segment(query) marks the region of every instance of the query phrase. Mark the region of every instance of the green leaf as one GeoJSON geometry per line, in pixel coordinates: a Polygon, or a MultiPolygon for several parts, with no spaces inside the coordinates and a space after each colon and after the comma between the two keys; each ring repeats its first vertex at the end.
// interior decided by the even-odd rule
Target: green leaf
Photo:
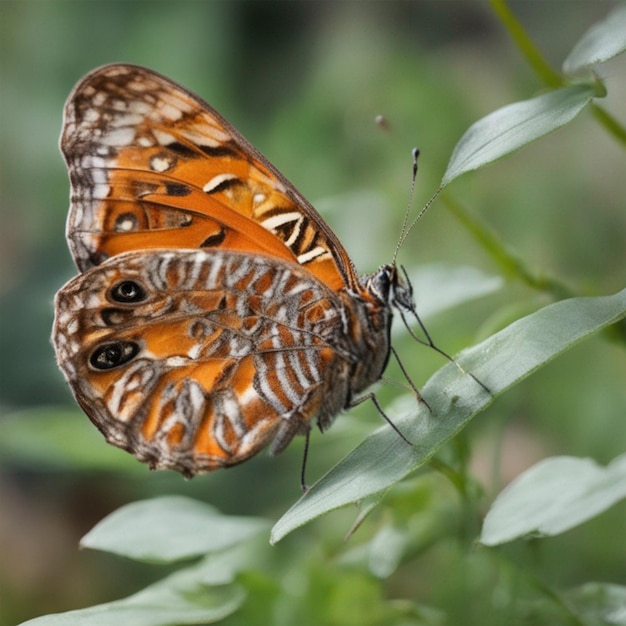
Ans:
{"type": "Polygon", "coordinates": [[[267,528],[267,522],[259,518],[224,516],[210,505],[180,496],[166,496],[133,503],[122,507],[102,520],[81,539],[81,546],[113,553],[133,559],[152,562],[170,562],[194,557],[221,550],[240,543],[267,528]]]}
{"type": "Polygon", "coordinates": [[[595,94],[594,87],[582,84],[562,88],[529,100],[518,102],[499,109],[476,122],[469,128],[456,145],[441,183],[442,188],[466,172],[474,170],[508,155],[529,143],[559,128],[573,119],[589,102],[595,94]]]}
{"type": "Polygon", "coordinates": [[[589,29],[577,43],[563,63],[563,71],[567,74],[573,74],[596,64],[602,63],[626,51],[626,4],[622,4],[612,11],[607,18],[599,22],[589,29]]]}
{"type": "Polygon", "coordinates": [[[216,566],[213,559],[207,559],[197,565],[181,570],[150,586],[126,598],[87,608],[36,618],[25,622],[20,626],[83,626],[87,623],[91,626],[110,626],[114,624],[140,626],[164,626],[188,624],[204,624],[219,621],[235,612],[245,600],[245,591],[238,585],[223,585],[213,586],[216,566]]]}
{"type": "Polygon", "coordinates": [[[470,376],[461,374],[454,364],[449,363],[435,373],[423,388],[423,394],[431,408],[432,413],[421,403],[405,418],[394,419],[394,423],[415,444],[409,447],[388,425],[379,429],[325,475],[285,513],[272,529],[271,542],[275,543],[295,529],[328,512],[371,496],[389,487],[428,461],[444,443],[453,437],[480,411],[490,404],[495,397],[579,341],[626,316],[626,289],[612,296],[593,298],[577,298],[558,302],[515,322],[478,345],[461,353],[457,360],[491,390],[489,394],[470,376]]]}
{"type": "Polygon", "coordinates": [[[521,537],[541,535],[550,536],[562,533],[598,515],[626,496],[626,454],[615,459],[606,467],[601,467],[590,459],[563,456],[550,458],[538,463],[522,474],[500,493],[485,518],[480,540],[483,544],[491,546],[501,544],[521,537]]]}

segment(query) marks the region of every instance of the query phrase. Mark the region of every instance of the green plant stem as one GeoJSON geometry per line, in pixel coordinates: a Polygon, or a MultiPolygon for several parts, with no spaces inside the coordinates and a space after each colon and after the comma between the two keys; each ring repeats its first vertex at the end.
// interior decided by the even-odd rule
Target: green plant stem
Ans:
{"type": "Polygon", "coordinates": [[[455,216],[481,244],[494,260],[506,277],[519,279],[533,289],[547,293],[558,300],[573,297],[577,295],[568,287],[556,278],[532,272],[521,258],[506,246],[499,236],[481,219],[452,198],[449,193],[443,193],[442,199],[447,207],[455,216]]]}
{"type": "Polygon", "coordinates": [[[599,123],[619,142],[626,147],[626,129],[620,123],[620,122],[611,115],[604,109],[593,102],[591,104],[591,112],[599,123]]]}
{"type": "MultiPolygon", "coordinates": [[[[444,204],[467,229],[490,255],[501,270],[505,277],[509,279],[518,279],[531,288],[549,295],[556,300],[560,300],[580,295],[554,277],[533,273],[522,259],[517,254],[507,247],[497,234],[488,224],[451,197],[449,193],[443,192],[441,197],[444,204]]],[[[613,342],[626,345],[626,324],[624,320],[605,329],[602,334],[613,342]]]]}
{"type": "Polygon", "coordinates": [[[468,495],[466,481],[465,477],[455,470],[448,464],[435,457],[433,457],[429,462],[429,464],[432,468],[445,476],[454,486],[464,499],[466,499],[468,495]]]}
{"type": "Polygon", "coordinates": [[[538,77],[546,86],[554,88],[563,86],[564,82],[560,74],[553,69],[530,38],[521,24],[517,19],[508,6],[505,0],[490,0],[490,4],[498,17],[513,39],[517,44],[520,50],[538,77]]]}
{"type": "Polygon", "coordinates": [[[464,542],[469,546],[474,544],[476,536],[479,534],[482,521],[482,517],[479,508],[480,497],[482,496],[482,490],[477,487],[477,483],[470,474],[468,474],[465,467],[461,470],[457,470],[449,464],[434,456],[429,462],[430,467],[444,475],[453,485],[460,497],[461,509],[461,515],[458,527],[458,531],[464,542]]]}

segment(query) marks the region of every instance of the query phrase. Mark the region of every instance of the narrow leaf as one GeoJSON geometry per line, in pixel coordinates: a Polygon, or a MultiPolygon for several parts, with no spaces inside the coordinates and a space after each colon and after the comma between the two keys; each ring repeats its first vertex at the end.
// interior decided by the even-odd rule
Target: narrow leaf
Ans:
{"type": "Polygon", "coordinates": [[[212,506],[181,496],[167,496],[132,503],[122,507],[102,520],[81,539],[81,546],[106,551],[138,560],[157,562],[170,562],[193,557],[220,550],[239,543],[251,537],[267,527],[267,522],[259,518],[226,516],[222,515],[212,506]]]}
{"type": "Polygon", "coordinates": [[[566,456],[550,458],[538,463],[515,479],[496,499],[485,519],[480,540],[485,545],[496,545],[526,536],[545,535],[549,536],[562,533],[594,517],[626,497],[626,454],[617,458],[606,467],[599,466],[593,460],[566,456]]]}
{"type": "Polygon", "coordinates": [[[451,181],[465,173],[474,170],[508,155],[529,143],[559,128],[573,119],[588,103],[594,95],[594,88],[589,85],[576,85],[562,88],[529,100],[518,102],[504,107],[490,114],[473,124],[462,137],[455,148],[441,183],[441,187],[448,185],[451,181]]]}
{"type": "Polygon", "coordinates": [[[573,74],[596,64],[602,63],[626,51],[626,4],[622,4],[613,10],[608,17],[590,28],[577,43],[563,63],[563,71],[567,74],[573,74]]]}
{"type": "Polygon", "coordinates": [[[492,402],[495,397],[585,337],[626,316],[626,290],[608,297],[570,299],[553,304],[512,324],[480,344],[460,354],[458,359],[465,369],[473,373],[492,393],[488,393],[470,376],[461,374],[453,364],[448,364],[435,373],[423,388],[423,394],[433,411],[418,403],[411,415],[393,421],[415,445],[409,447],[388,425],[379,429],[325,475],[285,513],[272,530],[271,542],[275,543],[293,530],[330,511],[373,495],[389,487],[428,461],[444,443],[453,437],[480,411],[492,402]]]}

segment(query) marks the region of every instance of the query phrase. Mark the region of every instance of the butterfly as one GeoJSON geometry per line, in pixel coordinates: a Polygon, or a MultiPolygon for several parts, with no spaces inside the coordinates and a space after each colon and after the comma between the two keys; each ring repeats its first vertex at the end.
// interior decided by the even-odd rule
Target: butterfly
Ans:
{"type": "Polygon", "coordinates": [[[308,436],[314,423],[324,432],[339,413],[368,398],[377,399],[365,390],[381,378],[389,359],[392,310],[415,311],[411,287],[393,263],[360,277],[340,241],[312,206],[249,142],[209,105],[179,85],[152,71],[135,65],[118,64],[101,67],[84,76],[71,93],[65,106],[61,148],[69,170],[71,197],[66,236],[79,273],[56,293],[53,340],[57,361],[78,403],[109,443],[126,450],[154,469],[174,469],[188,477],[241,463],[269,445],[272,453],[281,453],[296,435],[308,436]]]}

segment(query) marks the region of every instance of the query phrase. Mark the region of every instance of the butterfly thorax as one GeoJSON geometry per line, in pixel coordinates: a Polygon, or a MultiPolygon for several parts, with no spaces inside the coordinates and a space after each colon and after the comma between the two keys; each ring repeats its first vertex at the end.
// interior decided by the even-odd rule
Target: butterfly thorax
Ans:
{"type": "Polygon", "coordinates": [[[395,265],[383,265],[375,272],[361,277],[360,281],[362,289],[359,298],[354,298],[353,302],[362,303],[362,313],[355,316],[362,324],[363,335],[361,344],[365,352],[354,379],[353,390],[359,392],[380,379],[388,361],[390,350],[390,337],[393,307],[407,311],[414,310],[415,306],[411,283],[402,281],[395,265]]]}
{"type": "Polygon", "coordinates": [[[317,418],[320,429],[325,430],[332,422],[339,411],[349,407],[355,398],[362,392],[380,379],[389,359],[390,347],[390,335],[392,319],[392,305],[403,306],[405,302],[413,302],[410,288],[399,282],[395,266],[387,265],[381,267],[377,272],[361,277],[358,290],[345,289],[339,292],[343,305],[341,336],[335,339],[335,343],[340,349],[346,367],[340,375],[328,380],[327,400],[317,418]]]}

